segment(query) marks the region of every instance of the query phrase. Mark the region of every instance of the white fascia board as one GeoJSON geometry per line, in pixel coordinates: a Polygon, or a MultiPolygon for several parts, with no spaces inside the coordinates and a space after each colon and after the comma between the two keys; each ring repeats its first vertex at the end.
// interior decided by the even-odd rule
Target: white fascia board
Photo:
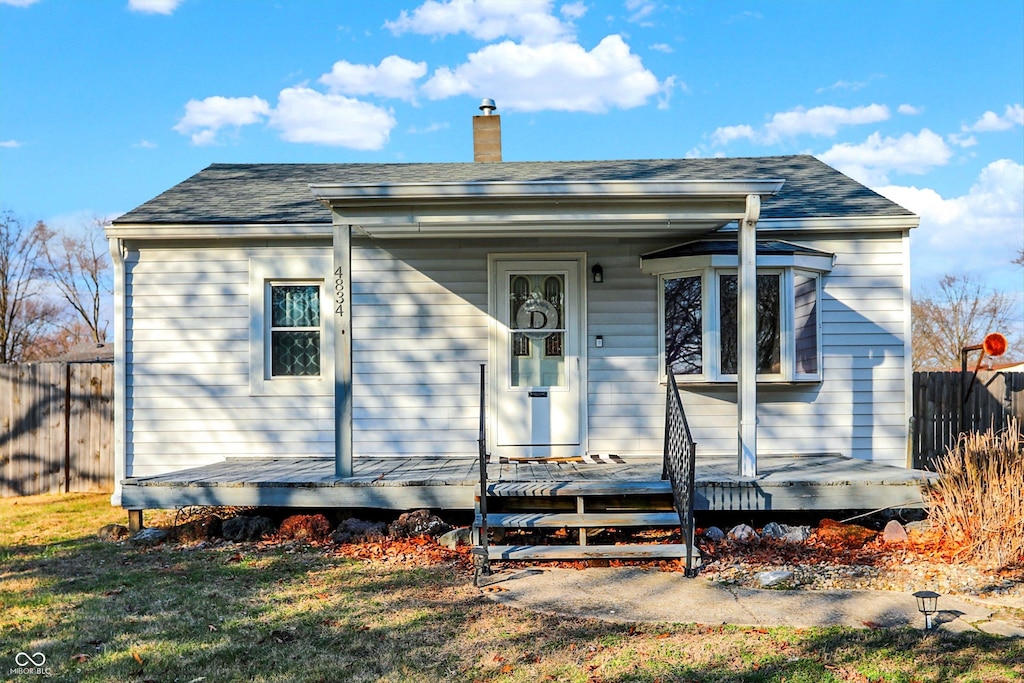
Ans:
{"type": "MultiPolygon", "coordinates": [[[[798,218],[761,218],[756,225],[758,233],[773,231],[828,232],[855,232],[908,230],[918,227],[921,218],[916,215],[897,216],[822,217],[798,218]]],[[[721,232],[736,232],[737,225],[728,225],[721,232]]]]}
{"type": "Polygon", "coordinates": [[[722,223],[709,223],[670,221],[628,221],[617,217],[613,220],[565,223],[551,220],[534,220],[527,222],[513,222],[501,221],[491,222],[479,221],[401,224],[389,223],[373,226],[359,225],[360,232],[371,238],[383,239],[394,238],[439,238],[452,237],[467,238],[471,237],[492,238],[529,235],[550,237],[569,236],[610,236],[653,237],[669,235],[678,236],[690,233],[694,236],[701,235],[719,228],[722,223]]]}
{"type": "Polygon", "coordinates": [[[313,197],[327,204],[357,202],[361,200],[418,200],[485,199],[501,198],[510,199],[550,198],[556,197],[618,199],[627,198],[744,197],[751,194],[768,195],[777,193],[785,182],[781,179],[761,180],[706,180],[651,181],[633,180],[577,181],[525,181],[346,184],[309,184],[313,197]]]}
{"type": "Polygon", "coordinates": [[[163,240],[186,239],[270,238],[289,237],[307,238],[312,237],[333,237],[333,231],[331,222],[317,223],[245,224],[112,224],[106,228],[107,238],[134,239],[159,239],[163,240]]]}

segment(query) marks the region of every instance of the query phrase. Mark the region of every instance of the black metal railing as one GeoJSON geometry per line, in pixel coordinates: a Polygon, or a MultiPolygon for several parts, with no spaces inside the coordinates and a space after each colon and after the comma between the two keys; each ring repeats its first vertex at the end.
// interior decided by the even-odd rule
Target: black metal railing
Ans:
{"type": "Polygon", "coordinates": [[[690,577],[694,576],[693,562],[695,475],[695,459],[696,445],[693,440],[688,425],[675,378],[671,368],[667,368],[667,380],[663,468],[662,478],[671,481],[674,506],[679,516],[681,534],[686,547],[686,576],[690,577]]]}
{"type": "Polygon", "coordinates": [[[488,540],[487,507],[487,466],[489,459],[487,451],[486,416],[486,393],[485,389],[486,373],[486,365],[481,363],[479,385],[480,389],[478,447],[479,471],[479,488],[476,498],[476,506],[479,514],[478,543],[474,549],[476,577],[478,582],[480,577],[490,575],[488,540]]]}

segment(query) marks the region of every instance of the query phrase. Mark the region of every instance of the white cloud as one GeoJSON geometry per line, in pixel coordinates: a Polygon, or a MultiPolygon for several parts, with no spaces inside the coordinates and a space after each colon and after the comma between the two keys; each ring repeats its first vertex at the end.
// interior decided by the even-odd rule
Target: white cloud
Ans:
{"type": "MultiPolygon", "coordinates": [[[[384,26],[395,34],[412,33],[442,37],[463,32],[479,40],[492,41],[503,37],[518,38],[528,44],[540,44],[573,39],[574,33],[572,27],[552,15],[552,0],[448,0],[428,0],[410,13],[404,9],[396,20],[385,22],[384,26]]],[[[565,15],[570,17],[577,9],[573,5],[565,15]]]]}
{"type": "Polygon", "coordinates": [[[415,94],[415,81],[423,77],[427,71],[427,62],[414,62],[395,55],[391,55],[383,59],[378,66],[353,64],[344,60],[339,61],[334,64],[330,73],[322,75],[319,82],[329,87],[332,92],[347,95],[374,95],[411,100],[415,94]]]}
{"type": "Polygon", "coordinates": [[[0,0],[0,4],[5,4],[17,7],[27,7],[39,1],[40,0],[0,0]]]}
{"type": "Polygon", "coordinates": [[[158,147],[157,144],[145,139],[133,145],[133,147],[143,149],[154,149],[158,147]]]}
{"type": "Polygon", "coordinates": [[[20,142],[16,140],[12,139],[10,140],[0,141],[0,148],[18,148],[22,146],[20,142]]]}
{"type": "Polygon", "coordinates": [[[411,126],[407,129],[407,133],[412,134],[427,134],[440,131],[445,130],[450,128],[450,123],[446,121],[444,122],[433,122],[422,128],[411,126]]]}
{"type": "Polygon", "coordinates": [[[200,100],[190,100],[186,105],[185,116],[172,128],[180,133],[190,135],[194,145],[204,145],[216,142],[218,132],[225,127],[239,127],[259,122],[270,113],[269,103],[256,96],[248,97],[230,98],[219,96],[213,96],[200,100]]]}
{"type": "Polygon", "coordinates": [[[900,104],[897,109],[898,113],[905,115],[918,115],[924,112],[923,108],[908,104],[900,104]]]}
{"type": "Polygon", "coordinates": [[[1016,125],[1024,125],[1024,108],[1021,104],[1006,105],[1003,116],[1001,116],[992,111],[986,111],[973,125],[961,127],[964,132],[994,132],[1008,130],[1016,125]]]}
{"type": "Polygon", "coordinates": [[[665,43],[656,43],[649,46],[651,50],[665,53],[670,54],[674,52],[673,48],[669,45],[665,43]]]}
{"type": "Polygon", "coordinates": [[[886,120],[891,116],[887,106],[876,104],[866,106],[846,108],[830,105],[821,106],[810,109],[798,107],[789,111],[774,114],[769,122],[758,131],[748,125],[720,127],[712,133],[712,141],[716,144],[725,144],[736,139],[747,138],[754,142],[765,145],[775,144],[785,139],[806,135],[825,137],[835,135],[841,126],[860,125],[886,120]]]}
{"type": "Polygon", "coordinates": [[[326,94],[304,87],[293,87],[281,91],[277,107],[270,113],[270,124],[281,131],[281,138],[290,142],[322,144],[345,147],[358,150],[379,150],[386,144],[396,121],[390,112],[378,106],[340,95],[326,94]]]}
{"type": "Polygon", "coordinates": [[[947,136],[947,138],[950,143],[963,148],[968,148],[977,145],[977,138],[973,135],[954,133],[947,136]]]}
{"type": "Polygon", "coordinates": [[[143,13],[151,13],[168,15],[172,14],[175,10],[184,0],[129,0],[128,5],[130,10],[143,13]]]}
{"type": "Polygon", "coordinates": [[[573,20],[582,18],[588,10],[588,6],[581,0],[574,2],[566,3],[561,6],[559,12],[568,19],[573,20]]]}
{"type": "Polygon", "coordinates": [[[756,136],[754,129],[750,125],[741,125],[720,127],[712,133],[711,138],[713,144],[724,146],[735,140],[744,139],[754,140],[756,136]]]}
{"type": "Polygon", "coordinates": [[[501,108],[512,111],[540,111],[545,110],[603,112],[611,108],[630,108],[642,105],[664,87],[618,35],[609,35],[590,51],[575,43],[554,43],[536,46],[522,45],[509,41],[488,46],[469,56],[467,62],[453,69],[445,67],[436,70],[421,90],[432,100],[467,94],[494,98],[501,108]]]}
{"type": "Polygon", "coordinates": [[[1020,230],[1024,220],[1024,195],[1020,192],[1024,182],[1024,166],[1009,159],[1002,159],[991,163],[981,171],[977,180],[966,195],[946,199],[933,189],[908,186],[886,186],[874,188],[880,193],[921,216],[921,226],[911,233],[914,282],[924,284],[933,282],[943,275],[968,273],[981,276],[994,286],[1005,291],[1021,291],[1020,267],[1009,263],[1024,245],[1024,233],[1020,230]]]}
{"type": "Polygon", "coordinates": [[[873,133],[861,144],[844,143],[835,145],[823,154],[818,154],[818,158],[863,183],[871,186],[887,184],[890,172],[922,174],[937,166],[946,165],[953,153],[942,137],[926,128],[916,135],[907,133],[898,138],[888,137],[883,138],[878,132],[873,133]]]}
{"type": "Polygon", "coordinates": [[[645,26],[654,26],[648,19],[657,9],[656,3],[652,0],[626,0],[625,6],[629,14],[627,21],[645,26]]]}

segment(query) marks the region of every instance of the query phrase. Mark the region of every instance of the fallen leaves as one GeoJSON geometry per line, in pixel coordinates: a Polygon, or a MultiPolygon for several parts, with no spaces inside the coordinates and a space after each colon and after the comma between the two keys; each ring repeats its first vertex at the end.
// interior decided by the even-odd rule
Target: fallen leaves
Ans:
{"type": "Polygon", "coordinates": [[[416,566],[448,565],[467,570],[472,569],[471,548],[462,547],[452,550],[439,545],[430,535],[405,538],[384,538],[374,541],[340,544],[334,550],[335,554],[353,559],[368,561],[377,561],[387,564],[405,567],[416,566]]]}

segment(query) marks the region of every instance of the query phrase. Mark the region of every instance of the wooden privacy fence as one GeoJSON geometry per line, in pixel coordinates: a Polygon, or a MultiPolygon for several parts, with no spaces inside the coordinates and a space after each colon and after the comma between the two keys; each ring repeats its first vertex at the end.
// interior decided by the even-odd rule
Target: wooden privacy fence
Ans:
{"type": "Polygon", "coordinates": [[[961,432],[1003,428],[1011,417],[1015,417],[1024,424],[1024,373],[983,372],[979,372],[966,402],[962,401],[974,373],[968,372],[965,376],[958,372],[915,372],[913,376],[913,403],[914,409],[912,451],[914,468],[931,469],[935,458],[954,446],[961,432]],[[963,406],[963,425],[961,425],[961,406],[963,406]]]}
{"type": "Polygon", "coordinates": [[[66,492],[112,491],[114,474],[113,431],[113,363],[49,363],[0,365],[0,497],[66,492]]]}

